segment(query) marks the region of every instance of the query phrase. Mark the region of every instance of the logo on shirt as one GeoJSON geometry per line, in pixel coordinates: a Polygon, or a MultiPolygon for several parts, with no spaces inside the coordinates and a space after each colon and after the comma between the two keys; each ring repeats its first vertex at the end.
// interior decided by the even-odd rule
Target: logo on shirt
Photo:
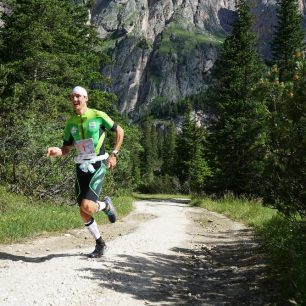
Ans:
{"type": "Polygon", "coordinates": [[[75,126],[71,128],[71,133],[72,135],[76,134],[77,130],[77,128],[75,126]]]}
{"type": "Polygon", "coordinates": [[[96,127],[96,122],[92,121],[93,122],[89,122],[89,128],[91,129],[95,129],[96,127]]]}

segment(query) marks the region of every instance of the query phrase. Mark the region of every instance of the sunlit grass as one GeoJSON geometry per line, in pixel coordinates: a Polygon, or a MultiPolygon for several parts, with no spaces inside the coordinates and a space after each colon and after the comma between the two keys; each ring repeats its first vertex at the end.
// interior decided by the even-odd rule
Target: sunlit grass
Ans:
{"type": "Polygon", "coordinates": [[[22,202],[15,201],[15,206],[0,214],[0,243],[18,241],[28,237],[34,236],[42,232],[48,232],[59,231],[65,229],[70,229],[82,226],[82,223],[80,219],[78,210],[74,207],[63,205],[53,205],[49,203],[44,203],[33,201],[26,204],[25,200],[22,202]]]}
{"type": "Polygon", "coordinates": [[[273,216],[277,215],[277,210],[273,209],[263,206],[260,200],[249,200],[245,198],[237,198],[230,196],[224,196],[226,197],[217,200],[213,200],[209,198],[194,198],[192,201],[193,205],[201,206],[209,210],[212,210],[223,214],[237,221],[240,221],[247,225],[255,227],[259,227],[264,223],[270,220],[273,216]]]}
{"type": "MultiPolygon", "coordinates": [[[[79,228],[84,226],[79,215],[79,208],[77,205],[71,206],[64,204],[60,205],[49,202],[37,201],[21,196],[14,195],[6,192],[4,188],[0,186],[0,196],[1,200],[0,205],[0,243],[10,243],[20,241],[26,238],[31,238],[42,233],[59,232],[70,229],[79,228]]],[[[133,198],[129,196],[120,196],[122,197],[112,198],[117,210],[119,218],[128,214],[132,209],[133,198]]],[[[101,224],[109,222],[105,214],[100,213],[95,215],[95,219],[101,224]]]]}

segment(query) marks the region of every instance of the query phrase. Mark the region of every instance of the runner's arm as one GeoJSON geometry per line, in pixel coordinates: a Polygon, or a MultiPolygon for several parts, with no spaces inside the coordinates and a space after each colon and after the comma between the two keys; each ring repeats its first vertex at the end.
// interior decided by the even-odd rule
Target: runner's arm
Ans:
{"type": "Polygon", "coordinates": [[[117,127],[115,131],[116,137],[115,142],[114,151],[119,151],[123,142],[124,135],[124,131],[118,124],[117,127]]]}
{"type": "MultiPolygon", "coordinates": [[[[123,142],[124,136],[124,131],[118,124],[115,130],[115,140],[114,151],[119,151],[123,142]]],[[[110,159],[109,157],[108,167],[111,171],[116,165],[116,154],[111,154],[110,159]]]]}

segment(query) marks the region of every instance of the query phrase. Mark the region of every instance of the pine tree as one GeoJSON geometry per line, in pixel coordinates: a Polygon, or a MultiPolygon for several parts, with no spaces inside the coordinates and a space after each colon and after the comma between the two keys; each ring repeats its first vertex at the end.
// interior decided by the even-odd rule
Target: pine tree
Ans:
{"type": "MultiPolygon", "coordinates": [[[[102,80],[99,69],[105,58],[100,48],[102,41],[98,36],[97,32],[88,22],[88,8],[67,0],[6,0],[1,2],[11,10],[2,16],[5,25],[0,28],[0,60],[2,80],[1,87],[0,113],[1,117],[0,128],[2,145],[0,149],[0,163],[5,165],[0,174],[2,180],[13,184],[19,190],[33,194],[37,190],[43,189],[39,178],[45,176],[47,180],[55,185],[55,181],[51,182],[50,175],[46,176],[49,166],[47,162],[41,164],[39,168],[32,169],[34,165],[41,161],[45,148],[51,143],[57,141],[61,144],[63,126],[57,122],[65,122],[65,114],[72,111],[67,96],[73,85],[82,85],[89,88],[95,83],[102,80]],[[31,184],[27,183],[31,176],[31,184]]],[[[103,105],[109,109],[112,101],[107,94],[91,91],[95,98],[95,103],[103,105]]],[[[51,178],[61,184],[65,179],[62,172],[51,178]]]]}
{"type": "Polygon", "coordinates": [[[210,134],[209,139],[211,155],[210,162],[215,174],[214,181],[214,187],[218,191],[230,190],[236,193],[248,193],[252,194],[258,192],[261,174],[264,166],[265,144],[265,122],[266,108],[262,101],[256,97],[256,90],[263,68],[257,49],[256,37],[252,29],[253,18],[251,14],[249,1],[239,0],[236,5],[238,15],[233,25],[232,33],[225,41],[221,49],[220,54],[213,71],[213,77],[214,81],[210,89],[210,107],[211,111],[210,120],[210,134]]]}
{"type": "Polygon", "coordinates": [[[174,173],[179,179],[182,186],[182,191],[186,193],[193,192],[199,193],[203,192],[206,185],[206,178],[211,174],[204,155],[205,137],[205,133],[202,127],[198,126],[195,120],[192,116],[191,105],[190,100],[187,103],[187,111],[184,118],[181,132],[177,135],[176,142],[176,161],[174,165],[174,173]]]}
{"type": "Polygon", "coordinates": [[[176,153],[175,174],[179,179],[181,183],[186,183],[189,179],[189,169],[195,152],[195,148],[194,144],[195,142],[196,128],[194,122],[191,117],[191,106],[189,102],[188,109],[183,120],[181,132],[177,135],[176,142],[176,153]]]}
{"type": "Polygon", "coordinates": [[[174,122],[171,122],[169,127],[166,132],[165,138],[163,143],[162,158],[163,163],[162,164],[162,174],[165,175],[170,175],[170,176],[174,175],[175,152],[176,146],[176,127],[174,122]]]}
{"type": "Polygon", "coordinates": [[[142,165],[142,173],[146,184],[153,182],[154,178],[154,159],[155,153],[156,148],[153,148],[152,135],[152,123],[150,119],[149,118],[145,118],[143,123],[142,134],[142,143],[144,150],[141,161],[142,165]]]}
{"type": "Polygon", "coordinates": [[[195,154],[192,162],[189,169],[190,186],[191,192],[199,194],[204,193],[205,188],[206,188],[208,179],[212,176],[212,173],[207,161],[206,160],[204,156],[203,149],[203,147],[197,143],[196,145],[195,154]]]}
{"type": "Polygon", "coordinates": [[[284,213],[289,215],[298,212],[303,215],[306,215],[305,179],[306,167],[305,160],[306,140],[305,136],[306,128],[306,113],[305,102],[306,96],[305,85],[306,62],[303,52],[296,52],[291,58],[290,62],[294,68],[291,74],[291,80],[287,74],[286,79],[279,82],[279,69],[275,66],[269,71],[268,76],[262,83],[262,99],[266,101],[269,111],[268,145],[267,164],[265,175],[265,188],[264,199],[267,203],[272,204],[278,209],[284,213]]]}
{"type": "Polygon", "coordinates": [[[298,7],[298,0],[278,0],[277,18],[278,22],[275,28],[274,37],[272,41],[272,47],[273,63],[277,65],[279,69],[280,81],[287,79],[291,79],[293,72],[294,68],[294,64],[292,60],[294,54],[304,49],[304,38],[305,34],[301,26],[303,18],[301,13],[298,7]]]}
{"type": "Polygon", "coordinates": [[[304,33],[302,30],[302,16],[298,8],[298,1],[294,0],[278,1],[278,21],[272,45],[274,65],[269,72],[267,78],[263,81],[264,91],[263,99],[265,99],[269,110],[269,124],[268,135],[269,141],[268,146],[269,150],[267,155],[268,159],[267,167],[265,173],[266,180],[265,189],[265,201],[271,204],[274,204],[276,208],[287,214],[298,212],[305,214],[306,210],[305,203],[305,187],[304,179],[306,170],[304,158],[305,146],[305,109],[304,102],[306,98],[304,77],[305,73],[304,44],[304,33]]]}
{"type": "Polygon", "coordinates": [[[160,166],[159,163],[159,152],[158,148],[159,144],[159,137],[158,132],[156,127],[152,122],[151,125],[150,135],[151,143],[151,153],[153,164],[153,171],[154,171],[158,170],[160,166]]]}
{"type": "MultiPolygon", "coordinates": [[[[44,85],[57,91],[57,87],[64,88],[70,88],[76,84],[87,86],[102,79],[99,72],[101,62],[105,57],[99,48],[102,42],[96,30],[88,24],[88,12],[85,6],[74,4],[68,0],[60,1],[42,0],[22,1],[7,1],[13,13],[3,16],[5,27],[1,29],[0,36],[1,40],[0,53],[1,62],[12,70],[8,77],[8,82],[11,86],[6,88],[5,95],[12,95],[16,88],[17,84],[26,84],[33,89],[38,87],[41,92],[44,85]]],[[[35,104],[38,100],[34,96],[35,104]]]]}

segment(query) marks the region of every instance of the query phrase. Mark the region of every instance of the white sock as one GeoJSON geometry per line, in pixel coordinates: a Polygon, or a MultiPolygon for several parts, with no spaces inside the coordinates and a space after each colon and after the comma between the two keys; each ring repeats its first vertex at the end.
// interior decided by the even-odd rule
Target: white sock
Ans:
{"type": "Polygon", "coordinates": [[[106,203],[102,201],[97,201],[98,206],[97,211],[97,212],[100,211],[104,210],[106,207],[106,203]]]}
{"type": "Polygon", "coordinates": [[[84,224],[87,229],[88,229],[91,234],[95,239],[96,240],[100,238],[101,237],[96,221],[92,218],[90,221],[84,224]]]}

